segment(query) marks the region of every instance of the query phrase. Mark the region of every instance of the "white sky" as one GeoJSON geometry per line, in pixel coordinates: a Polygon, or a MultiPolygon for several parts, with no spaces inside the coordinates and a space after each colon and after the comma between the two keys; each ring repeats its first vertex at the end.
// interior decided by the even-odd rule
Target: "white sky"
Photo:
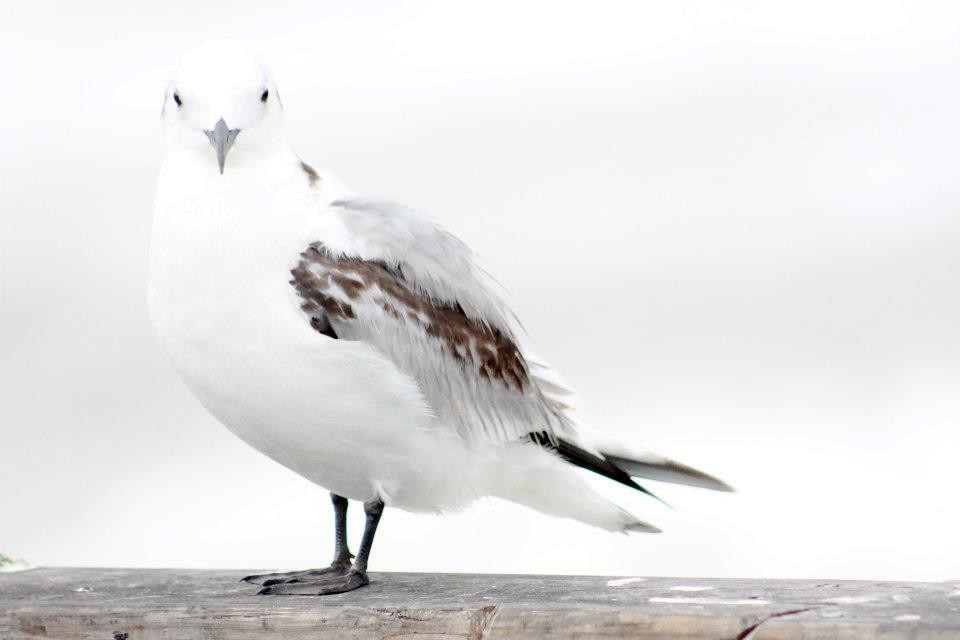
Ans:
{"type": "Polygon", "coordinates": [[[26,3],[5,1],[0,8],[0,533],[0,551],[38,564],[303,568],[329,561],[332,519],[325,493],[243,445],[205,413],[176,378],[154,341],[145,312],[146,252],[154,177],[161,157],[159,111],[167,77],[183,49],[206,38],[228,36],[252,43],[274,71],[299,154],[365,193],[396,198],[438,217],[483,255],[526,327],[536,352],[559,368],[584,397],[583,422],[714,472],[740,489],[732,496],[649,483],[676,508],[672,511],[617,486],[601,485],[623,505],[666,530],[661,536],[616,536],[498,502],[444,518],[387,512],[373,553],[372,570],[409,570],[945,580],[960,577],[957,455],[960,451],[960,179],[960,4],[888,2],[718,3],[300,2],[26,3]]]}

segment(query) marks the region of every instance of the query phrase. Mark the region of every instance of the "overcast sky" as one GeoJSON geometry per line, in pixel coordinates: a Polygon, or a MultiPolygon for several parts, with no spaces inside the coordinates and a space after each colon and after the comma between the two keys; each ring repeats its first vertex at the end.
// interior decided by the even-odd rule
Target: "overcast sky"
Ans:
{"type": "Polygon", "coordinates": [[[0,551],[36,564],[261,568],[322,566],[331,556],[332,518],[326,493],[247,447],[209,416],[182,385],[156,345],[145,309],[146,260],[154,181],[162,154],[159,112],[167,80],[182,50],[209,37],[235,37],[259,52],[276,77],[296,151],[364,194],[394,198],[432,214],[471,245],[506,290],[537,354],[557,367],[582,396],[581,422],[713,472],[739,488],[733,496],[650,483],[675,509],[598,480],[619,503],[666,530],[659,536],[618,536],[495,501],[444,518],[387,511],[372,557],[372,570],[406,570],[946,580],[960,578],[960,523],[956,495],[960,446],[960,164],[960,7],[954,3],[848,2],[667,3],[365,2],[24,2],[5,0],[0,8],[0,461],[0,551]]]}

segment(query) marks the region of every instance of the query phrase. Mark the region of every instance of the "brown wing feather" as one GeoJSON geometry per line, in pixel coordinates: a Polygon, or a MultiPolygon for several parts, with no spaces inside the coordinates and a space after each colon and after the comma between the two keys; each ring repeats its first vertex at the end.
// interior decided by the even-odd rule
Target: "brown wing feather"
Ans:
{"type": "Polygon", "coordinates": [[[316,242],[303,252],[299,263],[292,271],[292,283],[301,300],[301,306],[316,331],[345,340],[358,340],[374,345],[401,370],[416,380],[438,418],[453,425],[462,436],[502,442],[519,439],[532,430],[542,430],[550,437],[570,429],[568,418],[544,397],[513,337],[504,330],[468,316],[457,302],[433,299],[404,278],[402,266],[336,254],[316,242]]]}
{"type": "Polygon", "coordinates": [[[302,254],[300,263],[292,271],[292,283],[303,301],[301,307],[315,323],[349,320],[357,318],[350,301],[358,300],[364,292],[376,287],[382,295],[381,308],[398,320],[419,326],[426,334],[441,341],[449,355],[466,366],[474,368],[480,377],[523,391],[529,383],[529,372],[521,352],[511,338],[498,329],[469,318],[460,306],[431,299],[414,291],[404,280],[398,267],[393,269],[382,263],[355,258],[331,255],[320,243],[314,243],[302,254]],[[310,268],[310,264],[325,267],[323,273],[310,268]]]}

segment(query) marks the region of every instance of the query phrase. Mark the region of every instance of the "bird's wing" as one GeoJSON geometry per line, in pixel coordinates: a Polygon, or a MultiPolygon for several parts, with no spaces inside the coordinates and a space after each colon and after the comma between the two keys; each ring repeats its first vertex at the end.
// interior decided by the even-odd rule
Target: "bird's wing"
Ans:
{"type": "Polygon", "coordinates": [[[450,426],[466,439],[479,442],[501,442],[528,437],[531,432],[544,433],[551,440],[562,435],[573,435],[573,426],[553,386],[540,368],[526,361],[508,321],[509,313],[495,294],[466,245],[418,212],[387,201],[351,199],[335,201],[325,215],[336,216],[339,231],[303,250],[291,281],[313,328],[327,336],[369,343],[417,382],[439,423],[450,426]]]}

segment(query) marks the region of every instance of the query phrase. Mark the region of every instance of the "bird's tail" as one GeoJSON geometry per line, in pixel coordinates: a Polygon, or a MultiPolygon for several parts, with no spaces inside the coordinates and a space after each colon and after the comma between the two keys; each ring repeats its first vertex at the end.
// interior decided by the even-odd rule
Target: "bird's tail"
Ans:
{"type": "Polygon", "coordinates": [[[639,450],[626,446],[603,433],[583,429],[582,435],[590,448],[599,453],[601,457],[630,476],[727,492],[734,492],[733,487],[721,480],[704,472],[651,451],[639,450]]]}
{"type": "Polygon", "coordinates": [[[637,452],[624,455],[604,450],[600,450],[603,457],[617,467],[623,470],[632,477],[644,478],[720,491],[730,492],[734,491],[733,487],[717,478],[694,468],[671,459],[652,452],[637,452]]]}
{"type": "MultiPolygon", "coordinates": [[[[719,479],[691,467],[652,452],[631,450],[603,434],[581,426],[576,429],[579,433],[579,443],[562,437],[552,438],[546,433],[532,433],[528,435],[532,442],[552,449],[559,455],[571,463],[653,496],[648,490],[632,481],[632,477],[644,478],[728,492],[735,491],[732,487],[719,479]]],[[[552,410],[568,417],[569,410],[576,405],[576,397],[556,371],[530,355],[528,350],[527,357],[535,384],[552,410]]]]}
{"type": "Polygon", "coordinates": [[[573,469],[566,461],[546,450],[526,444],[516,443],[501,450],[501,459],[493,484],[492,495],[530,507],[546,514],[574,519],[609,531],[657,533],[660,529],[643,521],[613,503],[590,487],[573,469]]]}

